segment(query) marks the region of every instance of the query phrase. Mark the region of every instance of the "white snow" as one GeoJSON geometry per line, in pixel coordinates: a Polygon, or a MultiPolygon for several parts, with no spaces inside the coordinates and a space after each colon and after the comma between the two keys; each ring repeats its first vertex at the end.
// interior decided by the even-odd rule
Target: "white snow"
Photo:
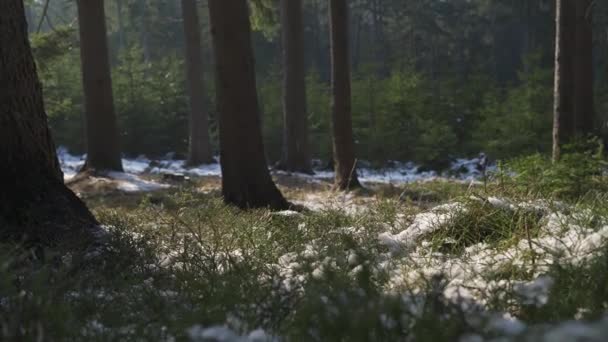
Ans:
{"type": "MultiPolygon", "coordinates": [[[[404,288],[416,288],[416,284],[420,284],[439,276],[445,279],[444,296],[460,306],[466,312],[477,311],[484,308],[489,294],[501,294],[512,293],[515,298],[503,300],[514,300],[523,305],[544,306],[548,301],[550,292],[555,280],[546,274],[555,262],[578,264],[598,255],[599,249],[608,242],[608,225],[593,229],[578,225],[582,217],[594,214],[579,208],[566,208],[560,203],[527,202],[518,203],[498,198],[488,198],[486,202],[499,208],[511,210],[531,210],[543,215],[540,235],[529,240],[523,239],[516,245],[503,250],[484,243],[480,243],[466,248],[462,255],[447,255],[430,249],[430,244],[420,240],[424,234],[445,227],[453,215],[466,211],[466,204],[457,202],[441,205],[427,212],[416,215],[412,224],[400,233],[394,234],[387,232],[379,235],[379,242],[390,249],[379,266],[391,273],[390,289],[399,292],[404,288]],[[524,268],[531,274],[532,280],[500,279],[492,275],[513,267],[524,268]]],[[[515,318],[486,313],[490,318],[482,326],[499,334],[514,335],[520,334],[526,328],[524,324],[515,318]]],[[[587,336],[572,326],[558,328],[576,332],[577,336],[587,336]]]]}
{"type": "Polygon", "coordinates": [[[199,325],[196,325],[188,329],[188,334],[191,341],[235,342],[266,342],[277,341],[277,339],[267,335],[265,331],[261,329],[257,329],[252,331],[246,335],[241,335],[226,326],[214,326],[206,328],[199,325]]]}
{"type": "Polygon", "coordinates": [[[389,232],[380,234],[379,237],[380,243],[388,247],[390,251],[394,253],[406,251],[415,247],[418,243],[418,238],[439,228],[453,219],[454,216],[462,213],[467,209],[461,204],[462,203],[450,203],[438,206],[427,212],[416,215],[412,224],[400,233],[394,235],[389,232]]]}
{"type": "Polygon", "coordinates": [[[118,189],[125,192],[146,192],[155,191],[168,188],[171,186],[143,179],[136,175],[132,174],[123,173],[117,172],[109,172],[107,176],[118,183],[118,189]]]}
{"type": "MultiPolygon", "coordinates": [[[[478,179],[483,175],[477,168],[480,162],[479,158],[471,159],[456,159],[448,171],[441,174],[434,171],[421,172],[420,167],[413,163],[390,162],[390,167],[379,169],[373,169],[362,166],[357,169],[359,180],[365,183],[376,183],[397,184],[445,179],[465,181],[473,181],[478,179]]],[[[220,165],[217,161],[211,164],[194,167],[186,167],[185,160],[172,160],[169,155],[164,158],[152,160],[144,156],[140,156],[136,158],[123,158],[122,163],[125,172],[131,174],[149,173],[154,174],[182,174],[192,176],[221,176],[221,170],[220,165]]],[[[84,164],[87,155],[71,155],[65,147],[61,147],[56,151],[66,180],[71,179],[84,164]]],[[[314,175],[295,173],[291,175],[314,181],[333,178],[334,174],[332,171],[316,170],[314,175]]],[[[273,171],[279,174],[289,174],[281,171],[273,171]]]]}

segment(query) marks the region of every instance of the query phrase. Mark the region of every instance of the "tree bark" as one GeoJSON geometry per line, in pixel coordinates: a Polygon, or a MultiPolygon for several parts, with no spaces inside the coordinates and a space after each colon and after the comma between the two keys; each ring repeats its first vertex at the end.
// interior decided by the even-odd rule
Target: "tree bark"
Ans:
{"type": "Polygon", "coordinates": [[[208,0],[216,67],[216,91],[219,116],[220,156],[222,175],[222,191],[225,202],[245,209],[250,208],[269,207],[273,209],[288,209],[288,203],[277,188],[271,178],[267,167],[262,139],[259,108],[258,104],[249,12],[246,0],[208,0]]]}
{"type": "Polygon", "coordinates": [[[85,206],[63,183],[63,177],[57,158],[54,145],[48,127],[43,102],[41,85],[38,79],[28,39],[28,32],[23,4],[23,0],[1,0],[0,5],[0,189],[0,241],[17,240],[47,244],[57,242],[69,236],[73,237],[89,231],[97,223],[85,206]]]}
{"type": "Polygon", "coordinates": [[[116,0],[116,13],[118,25],[119,46],[119,50],[123,51],[126,45],[125,36],[125,34],[123,16],[123,0],[116,0]]]}
{"type": "Polygon", "coordinates": [[[113,100],[111,74],[107,41],[104,5],[104,0],[77,0],[79,25],[82,75],[85,101],[87,144],[87,159],[83,170],[112,171],[122,171],[122,165],[118,129],[113,100]]]}
{"type": "Polygon", "coordinates": [[[208,113],[205,106],[205,90],[203,76],[201,38],[198,13],[198,9],[196,0],[182,0],[182,12],[185,40],[187,75],[190,106],[189,139],[188,165],[193,166],[209,163],[213,161],[209,133],[209,124],[208,113]]]}
{"type": "Polygon", "coordinates": [[[576,32],[574,54],[574,107],[574,111],[576,119],[576,133],[583,137],[594,132],[594,104],[593,47],[593,37],[591,11],[589,11],[592,0],[576,0],[576,32]]]}
{"type": "Polygon", "coordinates": [[[573,58],[575,22],[574,18],[575,8],[574,0],[556,0],[556,32],[555,55],[554,96],[554,115],[553,138],[553,160],[556,161],[560,159],[562,145],[569,143],[573,139],[575,132],[575,127],[573,105],[574,82],[573,71],[573,58]]]}
{"type": "Polygon", "coordinates": [[[280,168],[294,172],[312,173],[311,160],[308,133],[308,115],[307,111],[304,51],[302,0],[281,0],[281,17],[284,75],[283,103],[284,125],[284,148],[282,161],[278,164],[280,168]]]}
{"type": "Polygon", "coordinates": [[[351,113],[351,88],[349,54],[348,13],[347,0],[330,0],[330,29],[331,63],[332,110],[333,138],[333,154],[335,166],[335,188],[342,190],[360,186],[357,176],[351,113]]]}

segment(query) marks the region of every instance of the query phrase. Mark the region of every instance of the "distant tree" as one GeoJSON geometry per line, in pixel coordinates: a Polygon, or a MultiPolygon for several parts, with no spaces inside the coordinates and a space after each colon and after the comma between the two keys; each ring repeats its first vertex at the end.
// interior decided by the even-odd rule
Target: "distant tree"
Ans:
{"type": "Polygon", "coordinates": [[[576,0],[556,0],[556,30],[554,92],[554,114],[553,137],[553,160],[559,160],[560,158],[562,145],[571,141],[575,134],[575,120],[573,107],[574,101],[573,97],[574,89],[573,64],[574,42],[576,26],[574,14],[576,9],[575,4],[576,0]]]}
{"type": "Polygon", "coordinates": [[[282,159],[278,166],[282,169],[294,172],[312,173],[308,128],[308,117],[306,101],[305,58],[302,6],[302,0],[280,0],[281,12],[282,44],[283,50],[283,91],[284,147],[282,159]]]}
{"type": "Polygon", "coordinates": [[[86,117],[87,151],[87,159],[83,170],[102,170],[122,171],[121,153],[119,142],[119,134],[113,100],[111,74],[107,41],[104,5],[104,0],[77,0],[80,40],[80,46],[86,117]]]}
{"type": "Polygon", "coordinates": [[[335,187],[342,190],[360,186],[357,175],[352,124],[351,101],[351,86],[349,52],[349,33],[348,6],[346,0],[330,0],[330,29],[331,63],[332,111],[333,135],[333,153],[335,176],[335,187]]]}
{"type": "Polygon", "coordinates": [[[591,10],[592,0],[576,0],[575,3],[576,8],[575,12],[576,18],[574,56],[573,62],[574,84],[574,114],[576,118],[576,130],[579,135],[584,136],[594,133],[594,85],[593,68],[594,64],[593,57],[593,35],[592,14],[591,10]]]}
{"type": "Polygon", "coordinates": [[[252,47],[250,21],[247,0],[208,0],[212,36],[216,65],[216,89],[219,118],[220,156],[222,175],[222,191],[225,202],[243,208],[269,207],[275,209],[284,209],[288,207],[288,203],[274,184],[268,170],[262,140],[260,116],[257,96],[254,61],[252,47]]]}
{"type": "Polygon", "coordinates": [[[211,162],[213,158],[210,144],[208,114],[205,104],[205,90],[203,78],[201,37],[198,14],[197,0],[182,0],[182,12],[185,40],[187,75],[190,105],[189,140],[188,164],[193,166],[211,162]]]}
{"type": "Polygon", "coordinates": [[[23,4],[23,0],[1,0],[0,6],[0,188],[0,240],[15,239],[46,243],[57,242],[68,236],[75,237],[86,232],[97,223],[85,206],[63,183],[63,176],[56,156],[54,144],[50,135],[43,103],[41,84],[38,78],[28,39],[28,32],[23,4]]]}

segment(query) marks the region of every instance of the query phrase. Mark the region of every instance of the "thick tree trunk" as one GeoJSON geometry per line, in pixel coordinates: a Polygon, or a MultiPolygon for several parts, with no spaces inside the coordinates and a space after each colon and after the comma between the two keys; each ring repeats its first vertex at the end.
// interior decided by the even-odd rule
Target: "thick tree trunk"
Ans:
{"type": "Polygon", "coordinates": [[[288,204],[271,179],[266,162],[263,144],[257,95],[249,13],[246,0],[208,0],[216,65],[216,80],[220,133],[220,157],[222,173],[222,191],[225,202],[243,208],[269,207],[275,209],[286,209],[288,204]]]}
{"type": "Polygon", "coordinates": [[[330,0],[330,27],[332,90],[333,155],[335,166],[335,187],[342,190],[360,186],[357,176],[351,113],[351,88],[349,54],[348,11],[347,0],[330,0]]]}
{"type": "Polygon", "coordinates": [[[575,127],[573,105],[574,82],[573,71],[573,58],[575,23],[574,17],[575,9],[575,0],[556,0],[556,33],[555,56],[554,97],[554,115],[553,138],[553,159],[555,161],[560,159],[562,145],[569,143],[573,139],[575,131],[575,127]]]}
{"type": "Polygon", "coordinates": [[[282,161],[278,164],[280,168],[294,172],[312,173],[310,150],[308,136],[308,122],[306,100],[306,91],[304,49],[302,8],[302,0],[281,0],[281,16],[284,74],[283,104],[284,120],[284,148],[282,161]]]}
{"type": "Polygon", "coordinates": [[[122,171],[121,154],[119,144],[119,135],[113,101],[112,86],[108,47],[107,43],[104,4],[104,0],[77,0],[79,24],[82,74],[85,102],[87,142],[87,159],[83,169],[103,171],[109,170],[114,171],[122,171]]]}
{"type": "Polygon", "coordinates": [[[0,198],[0,240],[25,240],[29,242],[49,243],[58,242],[68,236],[74,237],[83,233],[96,224],[95,220],[83,204],[63,183],[63,178],[55,152],[55,148],[50,135],[43,103],[41,85],[38,79],[28,40],[28,33],[22,0],[1,0],[0,5],[0,198]]]}
{"type": "Polygon", "coordinates": [[[196,0],[182,0],[182,12],[185,40],[187,75],[190,104],[189,142],[188,165],[193,166],[212,162],[213,158],[210,144],[208,114],[205,106],[204,93],[205,93],[203,75],[201,38],[197,4],[196,0]]]}
{"type": "Polygon", "coordinates": [[[576,32],[574,52],[574,103],[573,107],[576,120],[576,132],[583,137],[594,132],[594,99],[593,86],[594,82],[593,71],[593,49],[592,14],[589,10],[591,5],[591,0],[576,0],[576,32]]]}

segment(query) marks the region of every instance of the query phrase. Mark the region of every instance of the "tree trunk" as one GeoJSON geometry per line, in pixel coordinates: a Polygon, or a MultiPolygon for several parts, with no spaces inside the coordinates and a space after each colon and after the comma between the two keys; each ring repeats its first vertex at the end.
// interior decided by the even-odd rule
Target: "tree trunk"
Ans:
{"type": "Polygon", "coordinates": [[[284,145],[283,158],[279,165],[283,169],[294,172],[312,173],[310,150],[308,136],[308,117],[306,101],[306,90],[305,71],[302,4],[302,0],[282,0],[280,4],[281,8],[282,37],[284,74],[283,104],[284,122],[284,145]]]}
{"type": "Polygon", "coordinates": [[[148,8],[148,0],[140,0],[141,14],[141,26],[140,37],[142,52],[144,59],[144,63],[150,63],[151,59],[152,59],[151,54],[150,44],[149,23],[148,17],[149,13],[148,8]]]}
{"type": "Polygon", "coordinates": [[[246,0],[208,0],[216,67],[216,92],[219,117],[220,155],[222,174],[222,191],[225,202],[243,208],[269,207],[275,209],[285,209],[289,205],[271,179],[266,162],[262,139],[259,108],[258,104],[249,12],[246,0]]]}
{"type": "Polygon", "coordinates": [[[122,171],[121,154],[119,144],[119,136],[113,100],[111,74],[107,41],[104,6],[104,0],[77,0],[79,25],[81,58],[86,117],[87,143],[87,159],[83,170],[114,171],[122,171]]]}
{"type": "Polygon", "coordinates": [[[333,154],[335,166],[335,187],[342,190],[360,186],[357,176],[351,113],[351,88],[349,54],[348,11],[347,0],[330,0],[330,25],[332,102],[333,144],[333,154]]]}
{"type": "Polygon", "coordinates": [[[569,143],[573,139],[575,126],[574,120],[573,103],[573,91],[574,87],[573,66],[573,57],[572,55],[574,47],[573,41],[574,37],[575,25],[574,17],[575,9],[574,0],[556,0],[556,33],[555,56],[554,97],[554,115],[553,138],[553,160],[556,161],[560,159],[562,145],[569,143]]]}
{"type": "Polygon", "coordinates": [[[576,33],[574,53],[574,106],[574,114],[576,118],[576,133],[583,137],[593,133],[594,129],[594,107],[593,78],[593,41],[591,13],[589,9],[591,5],[591,0],[576,0],[576,33]]]}
{"type": "Polygon", "coordinates": [[[209,133],[209,122],[208,115],[205,105],[205,93],[203,75],[201,38],[197,4],[196,0],[182,0],[182,11],[185,39],[186,60],[188,87],[190,103],[189,142],[188,165],[194,166],[212,162],[213,158],[211,149],[209,133]]]}
{"type": "Polygon", "coordinates": [[[43,103],[41,84],[38,79],[28,39],[28,32],[23,4],[23,0],[1,0],[0,6],[0,189],[0,240],[23,240],[45,244],[57,242],[68,236],[73,237],[86,232],[97,223],[85,206],[63,183],[63,178],[49,131],[43,103]]]}
{"type": "Polygon", "coordinates": [[[122,51],[125,49],[126,42],[125,41],[125,34],[123,16],[123,0],[116,0],[116,13],[118,25],[119,46],[119,50],[122,51]]]}

